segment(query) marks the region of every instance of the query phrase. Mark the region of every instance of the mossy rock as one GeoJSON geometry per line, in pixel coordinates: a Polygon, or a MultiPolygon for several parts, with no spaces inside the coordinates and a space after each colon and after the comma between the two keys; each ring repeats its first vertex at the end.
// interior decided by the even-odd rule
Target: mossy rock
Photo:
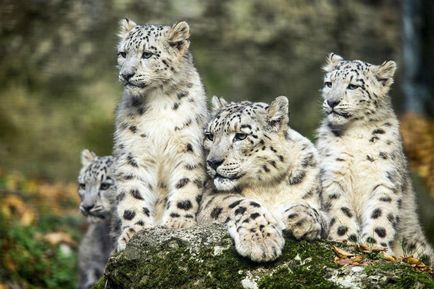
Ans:
{"type": "Polygon", "coordinates": [[[290,288],[316,288],[320,289],[335,288],[434,288],[434,282],[428,274],[417,271],[407,265],[382,261],[375,252],[364,257],[374,260],[368,267],[354,266],[340,267],[334,263],[335,254],[332,248],[334,244],[326,241],[296,241],[288,237],[282,256],[275,262],[259,264],[239,256],[235,251],[232,240],[223,226],[214,224],[207,226],[199,226],[191,229],[178,231],[158,228],[138,233],[129,243],[126,249],[109,260],[104,277],[93,287],[97,289],[105,289],[174,288],[222,288],[275,289],[290,288]]]}

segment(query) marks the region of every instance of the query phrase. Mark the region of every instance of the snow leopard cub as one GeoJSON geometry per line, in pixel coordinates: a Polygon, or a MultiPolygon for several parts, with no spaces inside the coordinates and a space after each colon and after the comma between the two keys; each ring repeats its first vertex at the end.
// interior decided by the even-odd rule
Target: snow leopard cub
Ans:
{"type": "Polygon", "coordinates": [[[102,275],[107,261],[114,248],[116,235],[116,226],[119,221],[115,211],[116,186],[114,180],[113,158],[109,156],[100,157],[86,149],[81,152],[81,161],[82,167],[78,179],[80,200],[80,210],[83,215],[86,216],[89,223],[88,229],[79,247],[78,260],[79,280],[77,288],[82,289],[90,288],[102,275]]]}
{"type": "Polygon", "coordinates": [[[380,65],[374,65],[358,60],[346,60],[333,53],[328,56],[324,69],[325,73],[322,94],[324,100],[323,109],[326,115],[318,131],[318,141],[317,146],[320,156],[320,166],[322,171],[323,195],[331,219],[329,238],[333,240],[369,243],[386,249],[388,253],[397,255],[412,254],[428,263],[434,261],[433,252],[424,235],[416,213],[415,195],[407,169],[407,163],[403,150],[398,120],[393,110],[389,93],[396,68],[395,62],[387,61],[380,65]]]}
{"type": "Polygon", "coordinates": [[[123,250],[130,239],[138,231],[159,225],[177,229],[190,227],[196,224],[196,215],[206,176],[203,164],[203,154],[201,144],[203,136],[203,127],[207,117],[206,95],[198,73],[194,66],[189,48],[190,44],[190,26],[185,22],[180,22],[173,25],[139,25],[128,19],[121,21],[120,41],[118,47],[118,60],[119,78],[125,90],[117,109],[114,149],[118,205],[117,210],[122,222],[122,232],[117,243],[117,251],[123,250]]]}

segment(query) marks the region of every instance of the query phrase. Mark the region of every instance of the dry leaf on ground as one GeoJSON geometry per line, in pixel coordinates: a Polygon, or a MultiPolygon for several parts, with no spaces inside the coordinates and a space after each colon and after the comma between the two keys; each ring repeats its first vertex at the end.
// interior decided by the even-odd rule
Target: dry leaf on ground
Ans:
{"type": "Polygon", "coordinates": [[[75,241],[66,233],[62,232],[51,232],[39,237],[46,241],[52,245],[64,244],[74,247],[77,245],[75,241]]]}

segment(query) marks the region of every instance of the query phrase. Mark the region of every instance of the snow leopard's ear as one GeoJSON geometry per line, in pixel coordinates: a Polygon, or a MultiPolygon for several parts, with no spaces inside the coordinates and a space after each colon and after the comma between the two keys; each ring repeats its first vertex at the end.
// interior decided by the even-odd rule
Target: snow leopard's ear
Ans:
{"type": "Polygon", "coordinates": [[[279,131],[287,128],[289,116],[288,118],[288,104],[289,102],[287,96],[279,96],[273,101],[272,101],[267,110],[267,114],[266,119],[268,126],[274,131],[279,131]]]}
{"type": "Polygon", "coordinates": [[[171,46],[176,48],[182,52],[189,48],[189,44],[190,32],[190,28],[187,22],[183,21],[182,21],[173,25],[170,29],[168,35],[168,41],[171,46]]]}
{"type": "Polygon", "coordinates": [[[221,109],[228,104],[226,100],[221,97],[213,96],[211,100],[212,110],[213,113],[215,113],[221,109]]]}
{"type": "Polygon", "coordinates": [[[326,58],[326,62],[324,66],[322,68],[325,72],[329,72],[333,71],[340,62],[344,60],[342,57],[334,53],[330,53],[326,58]]]}
{"type": "Polygon", "coordinates": [[[373,68],[372,69],[378,81],[386,88],[390,88],[390,87],[393,83],[394,82],[393,77],[397,68],[396,62],[392,61],[386,61],[381,64],[381,65],[377,66],[373,66],[373,68]]]}
{"type": "Polygon", "coordinates": [[[97,158],[97,155],[93,152],[87,149],[84,149],[81,153],[81,162],[82,166],[86,166],[88,165],[97,158]]]}
{"type": "Polygon", "coordinates": [[[125,18],[120,21],[120,29],[118,35],[121,38],[126,38],[131,30],[138,25],[133,21],[127,18],[125,18]]]}

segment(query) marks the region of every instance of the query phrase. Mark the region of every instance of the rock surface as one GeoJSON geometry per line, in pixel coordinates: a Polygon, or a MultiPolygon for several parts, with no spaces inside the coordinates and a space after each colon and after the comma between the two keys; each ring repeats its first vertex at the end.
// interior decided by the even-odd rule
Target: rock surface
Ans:
{"type": "MultiPolygon", "coordinates": [[[[214,224],[207,226],[200,226],[187,230],[177,231],[158,228],[137,234],[130,242],[125,251],[115,255],[109,260],[105,275],[93,288],[100,289],[105,288],[128,289],[149,288],[229,288],[266,289],[279,288],[397,288],[434,288],[434,281],[429,274],[417,271],[408,265],[384,261],[380,253],[368,253],[363,255],[365,266],[340,266],[335,263],[334,244],[326,241],[296,241],[288,237],[282,256],[275,262],[264,264],[257,264],[239,256],[234,249],[232,241],[225,228],[220,225],[214,224]]],[[[342,249],[346,245],[338,244],[342,249]]],[[[350,247],[345,249],[351,252],[350,247]]]]}

